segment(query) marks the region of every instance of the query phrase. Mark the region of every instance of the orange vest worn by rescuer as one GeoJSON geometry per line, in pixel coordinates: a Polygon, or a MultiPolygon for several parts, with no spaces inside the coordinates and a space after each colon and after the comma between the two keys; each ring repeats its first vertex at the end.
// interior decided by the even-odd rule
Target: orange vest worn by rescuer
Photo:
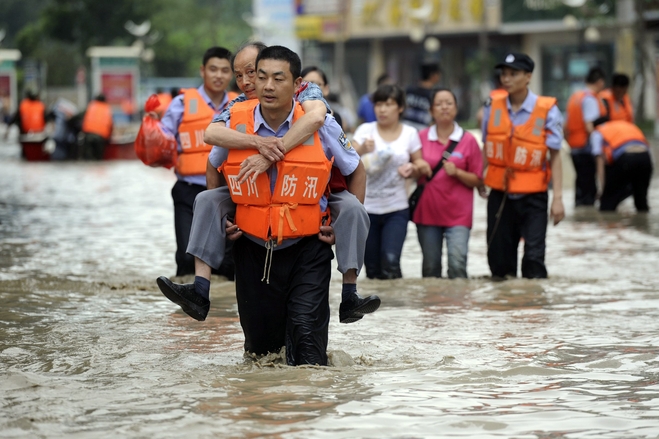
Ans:
{"type": "MultiPolygon", "coordinates": [[[[289,151],[281,161],[277,162],[277,179],[272,193],[268,173],[261,173],[254,182],[249,181],[239,184],[237,177],[240,170],[240,164],[248,157],[259,152],[253,149],[243,150],[231,149],[227,161],[219,169],[224,175],[230,190],[232,200],[236,203],[236,223],[242,231],[263,240],[276,239],[279,244],[284,239],[314,235],[318,233],[324,215],[318,204],[326,190],[332,165],[325,155],[317,132],[308,141],[289,151]]],[[[254,133],[254,112],[259,102],[255,99],[235,104],[231,109],[230,127],[238,131],[250,134],[254,133]]],[[[293,116],[293,123],[303,116],[304,112],[300,104],[296,103],[293,116]]]]}
{"type": "Polygon", "coordinates": [[[601,133],[603,140],[602,149],[608,165],[613,163],[613,154],[615,150],[630,142],[639,142],[647,145],[647,141],[641,130],[635,124],[622,120],[618,120],[605,123],[595,128],[601,133]]]}
{"type": "Polygon", "coordinates": [[[20,104],[19,109],[20,119],[22,132],[28,133],[29,132],[40,132],[44,131],[46,123],[44,118],[45,106],[42,102],[37,100],[23,99],[20,104]]]}
{"type": "Polygon", "coordinates": [[[176,169],[177,173],[183,176],[205,174],[206,172],[207,160],[212,147],[204,142],[204,132],[213,119],[215,112],[205,101],[196,88],[183,90],[184,113],[179,129],[179,137],[182,150],[179,154],[176,169]]]}
{"type": "Polygon", "coordinates": [[[83,132],[96,134],[106,139],[110,139],[112,131],[112,111],[110,106],[108,103],[94,100],[89,103],[83,119],[82,130],[83,132]]]}
{"type": "MultiPolygon", "coordinates": [[[[586,146],[588,142],[588,133],[586,130],[586,124],[583,117],[582,103],[585,96],[589,95],[595,97],[595,95],[589,90],[582,90],[574,93],[568,101],[566,109],[565,138],[567,142],[572,149],[580,149],[586,146]]],[[[600,109],[600,115],[604,115],[607,111],[599,99],[597,99],[600,109]]]]}
{"type": "Polygon", "coordinates": [[[507,94],[494,97],[491,102],[491,109],[487,127],[487,136],[485,140],[485,150],[488,162],[488,168],[484,183],[493,189],[515,194],[546,192],[551,174],[546,162],[548,149],[546,145],[546,133],[545,125],[548,112],[556,102],[556,98],[539,96],[533,111],[526,123],[514,127],[508,113],[507,94]]]}
{"type": "Polygon", "coordinates": [[[598,96],[605,107],[605,112],[608,116],[610,121],[623,120],[633,124],[634,118],[634,112],[628,95],[626,93],[622,102],[616,100],[611,90],[607,89],[599,93],[598,96]]]}

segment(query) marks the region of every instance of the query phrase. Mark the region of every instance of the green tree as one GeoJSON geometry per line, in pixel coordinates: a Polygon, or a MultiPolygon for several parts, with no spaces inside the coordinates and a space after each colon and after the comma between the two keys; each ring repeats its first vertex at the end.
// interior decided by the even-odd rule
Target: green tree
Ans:
{"type": "Polygon", "coordinates": [[[197,74],[204,51],[209,47],[218,45],[232,50],[251,35],[251,29],[242,18],[245,13],[251,11],[251,0],[161,0],[162,6],[152,18],[152,28],[161,33],[162,37],[154,46],[155,54],[154,66],[156,74],[163,76],[192,76],[197,74]]]}
{"type": "Polygon", "coordinates": [[[42,23],[43,31],[53,39],[78,45],[83,50],[91,46],[99,45],[124,44],[129,43],[131,38],[124,28],[125,21],[132,20],[137,23],[146,20],[157,11],[161,0],[50,0],[42,11],[42,23]]]}
{"type": "Polygon", "coordinates": [[[151,35],[157,32],[159,38],[152,44],[155,54],[150,75],[161,76],[192,76],[197,75],[203,52],[209,47],[217,45],[232,49],[250,36],[251,30],[241,16],[252,9],[250,0],[0,0],[0,27],[8,31],[4,46],[19,48],[25,58],[33,58],[48,62],[48,85],[73,85],[76,67],[87,62],[85,52],[90,46],[115,45],[131,45],[136,39],[124,29],[125,23],[130,20],[137,24],[149,19],[151,23],[151,35]]]}

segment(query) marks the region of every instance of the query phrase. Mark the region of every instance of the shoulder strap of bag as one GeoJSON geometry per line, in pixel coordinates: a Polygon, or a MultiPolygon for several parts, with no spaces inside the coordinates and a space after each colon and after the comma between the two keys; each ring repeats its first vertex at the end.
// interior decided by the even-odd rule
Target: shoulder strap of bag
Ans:
{"type": "Polygon", "coordinates": [[[447,149],[443,152],[442,157],[438,163],[432,171],[432,176],[427,180],[430,181],[441,169],[446,161],[449,159],[452,153],[460,141],[462,137],[458,140],[451,140],[447,149]]]}

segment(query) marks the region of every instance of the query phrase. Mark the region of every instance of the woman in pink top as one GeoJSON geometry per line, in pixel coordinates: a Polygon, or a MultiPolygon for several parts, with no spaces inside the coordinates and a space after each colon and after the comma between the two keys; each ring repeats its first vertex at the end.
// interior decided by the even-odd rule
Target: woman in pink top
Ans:
{"type": "MultiPolygon", "coordinates": [[[[467,257],[469,236],[473,217],[473,188],[482,184],[483,163],[481,150],[475,138],[469,133],[464,131],[455,121],[458,110],[456,96],[447,88],[437,88],[432,91],[430,112],[436,124],[420,132],[423,159],[434,169],[451,142],[456,141],[457,145],[439,172],[427,183],[412,220],[417,226],[417,233],[423,256],[422,277],[441,277],[441,270],[443,238],[446,237],[448,256],[448,278],[467,278],[467,257]]],[[[427,181],[424,176],[419,182],[423,183],[427,181]]]]}

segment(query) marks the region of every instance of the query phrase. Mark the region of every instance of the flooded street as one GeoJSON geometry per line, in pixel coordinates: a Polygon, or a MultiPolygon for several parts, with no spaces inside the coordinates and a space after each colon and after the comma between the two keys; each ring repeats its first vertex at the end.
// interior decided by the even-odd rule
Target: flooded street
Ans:
{"type": "Polygon", "coordinates": [[[5,438],[392,438],[465,437],[484,438],[659,438],[659,179],[654,178],[650,193],[651,214],[635,215],[628,199],[617,214],[603,215],[591,209],[573,210],[573,190],[565,190],[566,221],[548,230],[547,264],[550,279],[490,282],[485,249],[485,201],[477,198],[468,267],[472,280],[420,279],[420,250],[411,224],[403,255],[403,280],[391,281],[359,280],[362,294],[379,294],[383,302],[380,310],[351,325],[338,324],[341,276],[334,270],[331,292],[330,357],[334,366],[290,368],[266,359],[256,363],[243,359],[243,336],[238,320],[233,282],[213,278],[210,316],[204,323],[192,320],[158,292],[155,277],[175,274],[175,245],[171,191],[175,178],[169,170],[148,168],[137,161],[82,163],[28,163],[21,160],[18,145],[0,142],[0,437],[5,438]]]}

